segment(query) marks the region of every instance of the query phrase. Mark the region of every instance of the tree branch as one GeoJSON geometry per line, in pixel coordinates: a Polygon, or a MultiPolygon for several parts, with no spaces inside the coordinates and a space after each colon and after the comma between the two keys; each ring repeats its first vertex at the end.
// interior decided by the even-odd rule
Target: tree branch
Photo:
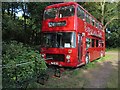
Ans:
{"type": "Polygon", "coordinates": [[[104,31],[107,26],[108,25],[114,20],[119,18],[116,16],[115,15],[112,19],[107,22],[103,28],[104,31]]]}
{"type": "Polygon", "coordinates": [[[117,8],[115,7],[119,4],[117,2],[116,5],[112,8],[107,10],[106,12],[109,12],[115,8],[117,8]]]}

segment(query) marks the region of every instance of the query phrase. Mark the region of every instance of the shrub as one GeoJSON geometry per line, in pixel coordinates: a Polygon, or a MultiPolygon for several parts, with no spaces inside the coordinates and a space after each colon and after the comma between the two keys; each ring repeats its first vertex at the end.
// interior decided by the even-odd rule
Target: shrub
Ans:
{"type": "Polygon", "coordinates": [[[22,45],[24,44],[16,41],[12,41],[10,42],[3,42],[2,58],[3,70],[2,68],[3,73],[2,71],[3,81],[3,88],[10,88],[23,87],[28,86],[23,82],[25,82],[29,83],[31,80],[35,80],[37,77],[39,75],[44,73],[47,67],[44,60],[41,57],[40,53],[37,51],[36,51],[30,47],[28,46],[22,45]]]}

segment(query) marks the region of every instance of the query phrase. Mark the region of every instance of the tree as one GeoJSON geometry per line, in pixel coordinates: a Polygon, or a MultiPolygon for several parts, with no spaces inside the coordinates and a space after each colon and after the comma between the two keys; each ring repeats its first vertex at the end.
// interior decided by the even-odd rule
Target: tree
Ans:
{"type": "Polygon", "coordinates": [[[106,2],[106,0],[101,1],[103,2],[88,2],[82,3],[84,2],[78,4],[80,4],[81,5],[96,18],[100,21],[101,21],[101,22],[104,26],[103,30],[104,29],[108,26],[106,25],[108,25],[114,20],[118,19],[118,11],[117,6],[118,8],[118,4],[119,3],[115,2],[110,3],[112,2],[106,2]]]}

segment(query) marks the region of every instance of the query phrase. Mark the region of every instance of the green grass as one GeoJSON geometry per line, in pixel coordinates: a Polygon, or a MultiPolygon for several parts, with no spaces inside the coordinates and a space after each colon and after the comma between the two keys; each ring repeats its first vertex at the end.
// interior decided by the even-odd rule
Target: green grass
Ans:
{"type": "Polygon", "coordinates": [[[79,74],[79,70],[74,70],[72,74],[72,76],[77,76],[79,74]]]}
{"type": "Polygon", "coordinates": [[[120,51],[120,47],[116,47],[118,48],[106,48],[106,52],[110,51],[113,52],[120,51]]]}

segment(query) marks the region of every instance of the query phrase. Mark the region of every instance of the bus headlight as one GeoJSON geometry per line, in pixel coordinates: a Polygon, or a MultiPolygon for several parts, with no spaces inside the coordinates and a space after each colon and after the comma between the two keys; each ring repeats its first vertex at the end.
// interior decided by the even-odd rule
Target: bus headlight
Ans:
{"type": "Polygon", "coordinates": [[[46,57],[45,56],[45,54],[41,54],[42,58],[46,57]]]}
{"type": "Polygon", "coordinates": [[[70,55],[68,55],[67,54],[66,59],[70,59],[70,55]]]}

